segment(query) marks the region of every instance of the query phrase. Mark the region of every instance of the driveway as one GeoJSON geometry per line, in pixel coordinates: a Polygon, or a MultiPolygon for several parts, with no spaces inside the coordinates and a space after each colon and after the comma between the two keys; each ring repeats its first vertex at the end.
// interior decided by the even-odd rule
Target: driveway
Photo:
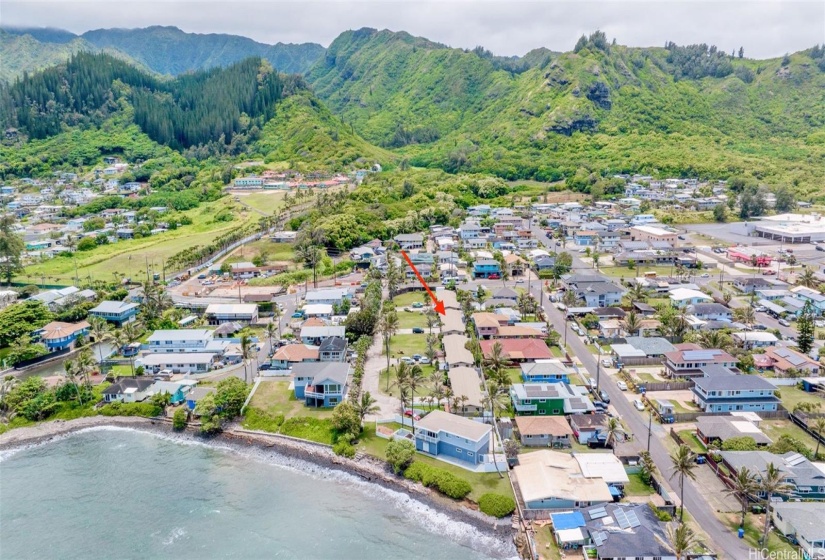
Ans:
{"type": "Polygon", "coordinates": [[[375,335],[372,343],[367,352],[364,375],[362,381],[362,387],[364,391],[368,391],[375,400],[380,409],[377,414],[367,416],[367,419],[373,420],[388,417],[400,411],[400,401],[382,392],[379,387],[380,375],[381,370],[386,369],[386,357],[382,355],[382,337],[379,335],[375,335]]]}

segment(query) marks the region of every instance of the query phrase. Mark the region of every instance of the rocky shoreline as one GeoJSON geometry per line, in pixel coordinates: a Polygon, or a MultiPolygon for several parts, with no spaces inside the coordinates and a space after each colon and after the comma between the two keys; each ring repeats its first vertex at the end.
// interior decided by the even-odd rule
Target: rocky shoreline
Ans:
{"type": "Polygon", "coordinates": [[[509,518],[498,520],[468,507],[463,502],[456,502],[418,484],[393,474],[386,463],[367,456],[357,456],[354,460],[335,455],[330,447],[275,434],[245,430],[237,426],[231,426],[222,433],[214,437],[206,438],[191,430],[176,432],[166,420],[131,417],[108,417],[96,416],[67,421],[52,421],[29,427],[15,429],[0,435],[0,451],[29,447],[46,443],[66,436],[77,431],[100,427],[125,428],[227,448],[242,452],[252,451],[263,456],[272,455],[306,462],[319,467],[349,474],[369,483],[378,485],[389,490],[400,492],[456,521],[464,523],[501,542],[503,546],[512,546],[513,529],[509,518]]]}

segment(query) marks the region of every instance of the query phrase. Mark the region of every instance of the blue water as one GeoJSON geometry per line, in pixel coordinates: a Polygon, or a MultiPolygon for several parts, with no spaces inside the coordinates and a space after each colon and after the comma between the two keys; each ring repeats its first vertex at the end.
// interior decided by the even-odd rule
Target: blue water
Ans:
{"type": "Polygon", "coordinates": [[[458,523],[403,494],[377,487],[351,476],[273,454],[251,451],[243,453],[125,429],[105,428],[82,431],[52,443],[13,452],[5,452],[0,463],[0,557],[4,559],[87,559],[96,558],[187,559],[235,558],[244,559],[403,559],[462,560],[513,557],[514,549],[464,524],[458,523]]]}

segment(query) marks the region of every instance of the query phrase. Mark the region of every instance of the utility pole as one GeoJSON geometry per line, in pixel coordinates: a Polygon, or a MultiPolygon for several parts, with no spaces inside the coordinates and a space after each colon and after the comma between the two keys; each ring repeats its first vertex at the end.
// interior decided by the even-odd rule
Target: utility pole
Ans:
{"type": "Polygon", "coordinates": [[[145,262],[147,279],[147,283],[151,282],[150,281],[149,271],[148,256],[145,256],[145,262]]]}
{"type": "Polygon", "coordinates": [[[598,395],[599,389],[600,377],[601,355],[601,346],[597,344],[598,350],[597,368],[596,377],[596,391],[598,395]]]}
{"type": "Polygon", "coordinates": [[[648,454],[650,452],[650,448],[652,432],[652,410],[649,410],[649,418],[648,431],[647,446],[647,450],[648,454]]]}

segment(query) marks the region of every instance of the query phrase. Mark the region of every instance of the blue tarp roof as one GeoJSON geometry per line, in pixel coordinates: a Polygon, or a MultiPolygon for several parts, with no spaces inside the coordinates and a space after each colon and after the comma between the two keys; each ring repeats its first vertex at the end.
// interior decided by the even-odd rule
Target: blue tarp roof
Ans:
{"type": "Polygon", "coordinates": [[[583,527],[586,525],[584,518],[581,512],[575,511],[576,512],[556,513],[551,515],[554,530],[557,531],[567,529],[571,529],[583,527]]]}
{"type": "Polygon", "coordinates": [[[612,496],[621,496],[622,494],[622,490],[612,485],[608,487],[610,492],[612,496]]]}

